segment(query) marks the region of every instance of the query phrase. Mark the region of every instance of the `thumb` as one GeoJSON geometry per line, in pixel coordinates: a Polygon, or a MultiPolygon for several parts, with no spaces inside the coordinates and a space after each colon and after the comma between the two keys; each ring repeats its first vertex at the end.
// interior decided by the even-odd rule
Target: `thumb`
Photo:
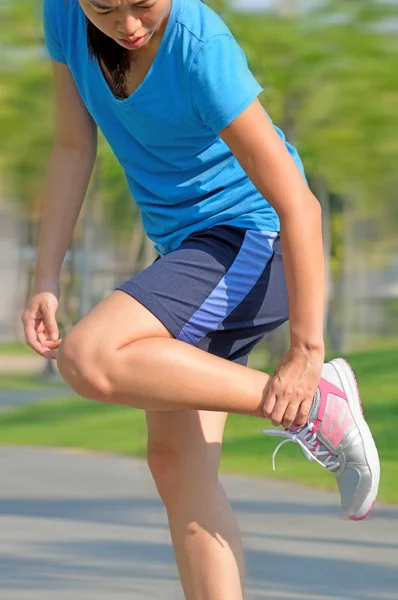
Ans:
{"type": "Polygon", "coordinates": [[[59,339],[59,332],[57,323],[55,317],[55,312],[47,309],[47,310],[43,312],[43,318],[45,329],[49,340],[55,341],[59,339]]]}

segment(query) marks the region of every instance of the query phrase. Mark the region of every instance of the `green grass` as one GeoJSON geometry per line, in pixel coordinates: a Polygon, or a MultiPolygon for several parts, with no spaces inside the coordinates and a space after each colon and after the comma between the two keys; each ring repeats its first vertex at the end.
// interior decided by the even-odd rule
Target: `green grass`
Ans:
{"type": "Polygon", "coordinates": [[[0,355],[22,355],[35,356],[35,352],[25,343],[13,342],[8,343],[0,343],[0,355]]]}
{"type": "MultiPolygon", "coordinates": [[[[146,450],[146,425],[144,412],[121,407],[108,406],[72,397],[66,397],[61,399],[43,402],[2,414],[0,421],[0,444],[36,445],[45,446],[72,447],[128,454],[144,457],[146,450]]],[[[373,433],[379,450],[382,466],[379,501],[398,503],[398,347],[393,349],[369,351],[348,356],[359,381],[365,414],[373,433]]],[[[280,439],[261,435],[262,428],[270,428],[269,424],[254,418],[232,415],[228,419],[224,441],[220,471],[260,477],[268,477],[299,482],[327,489],[336,489],[334,479],[319,466],[307,461],[298,447],[292,444],[284,445],[276,459],[277,472],[272,471],[272,453],[280,439]]]]}
{"type": "Polygon", "coordinates": [[[47,387],[63,387],[67,388],[66,384],[61,380],[55,379],[56,378],[50,380],[43,375],[39,374],[13,373],[0,373],[0,390],[38,390],[47,387]]]}

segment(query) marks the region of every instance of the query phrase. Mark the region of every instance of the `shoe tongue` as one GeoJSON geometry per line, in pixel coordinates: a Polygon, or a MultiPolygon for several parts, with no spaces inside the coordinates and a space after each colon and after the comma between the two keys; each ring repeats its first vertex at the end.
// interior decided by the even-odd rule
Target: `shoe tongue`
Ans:
{"type": "MultiPolygon", "coordinates": [[[[319,388],[318,388],[313,400],[309,414],[308,421],[309,422],[316,422],[319,413],[321,396],[319,388]]],[[[322,442],[319,447],[321,451],[330,451],[322,442]]]]}

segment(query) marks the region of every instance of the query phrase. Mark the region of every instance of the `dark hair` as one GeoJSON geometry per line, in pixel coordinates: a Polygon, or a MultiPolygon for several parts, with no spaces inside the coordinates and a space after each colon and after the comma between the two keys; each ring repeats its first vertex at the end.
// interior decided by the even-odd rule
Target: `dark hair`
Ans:
{"type": "Polygon", "coordinates": [[[113,91],[115,95],[121,98],[125,98],[128,96],[126,88],[126,78],[130,68],[129,51],[123,48],[112,39],[101,31],[86,17],[87,38],[87,42],[89,54],[93,60],[102,61],[111,76],[113,91]]]}

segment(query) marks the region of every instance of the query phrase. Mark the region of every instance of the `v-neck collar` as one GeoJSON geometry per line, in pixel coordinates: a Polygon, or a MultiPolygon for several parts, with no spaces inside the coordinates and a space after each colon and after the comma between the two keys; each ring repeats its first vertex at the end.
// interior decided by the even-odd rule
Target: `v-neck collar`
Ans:
{"type": "Polygon", "coordinates": [[[115,103],[121,105],[121,106],[129,104],[143,93],[145,87],[153,72],[162,58],[167,48],[172,31],[177,18],[178,11],[180,0],[172,0],[171,8],[166,27],[158,49],[150,67],[146,75],[143,80],[133,93],[126,98],[118,98],[113,92],[98,61],[95,61],[95,69],[99,78],[100,78],[104,87],[115,103]]]}

